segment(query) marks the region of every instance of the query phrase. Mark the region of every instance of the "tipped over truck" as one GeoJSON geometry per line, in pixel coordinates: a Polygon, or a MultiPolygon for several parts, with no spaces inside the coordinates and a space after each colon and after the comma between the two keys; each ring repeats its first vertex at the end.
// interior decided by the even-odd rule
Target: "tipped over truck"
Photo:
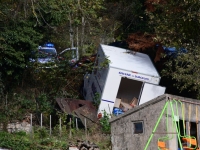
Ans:
{"type": "Polygon", "coordinates": [[[135,106],[140,105],[152,99],[165,93],[165,87],[159,86],[159,83],[161,78],[151,60],[147,54],[132,51],[112,46],[105,45],[101,44],[98,49],[98,51],[94,68],[91,74],[86,74],[84,77],[83,95],[85,100],[98,101],[99,105],[98,110],[98,116],[101,116],[105,110],[109,114],[113,114],[117,115],[123,113],[128,110],[135,106]]]}

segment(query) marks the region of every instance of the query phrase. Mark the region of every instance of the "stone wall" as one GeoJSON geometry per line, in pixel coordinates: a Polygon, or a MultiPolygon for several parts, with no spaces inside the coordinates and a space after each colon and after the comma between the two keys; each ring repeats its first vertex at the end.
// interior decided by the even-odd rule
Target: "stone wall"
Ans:
{"type": "MultiPolygon", "coordinates": [[[[31,131],[31,127],[30,123],[29,123],[26,121],[19,122],[17,121],[13,123],[8,123],[7,127],[7,131],[11,133],[14,132],[20,131],[24,131],[28,133],[29,132],[31,131]]],[[[3,125],[1,123],[0,128],[1,131],[3,129],[3,125]]]]}

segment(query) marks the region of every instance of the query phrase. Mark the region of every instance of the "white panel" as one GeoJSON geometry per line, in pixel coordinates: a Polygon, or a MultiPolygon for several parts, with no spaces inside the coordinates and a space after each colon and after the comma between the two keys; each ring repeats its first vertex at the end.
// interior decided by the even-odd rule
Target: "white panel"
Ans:
{"type": "Polygon", "coordinates": [[[153,99],[159,96],[164,94],[165,92],[166,87],[162,87],[160,86],[147,83],[144,83],[144,85],[141,97],[140,98],[139,105],[140,105],[153,99]]]}
{"type": "Polygon", "coordinates": [[[120,68],[121,70],[125,70],[139,73],[145,75],[157,77],[161,77],[160,76],[157,71],[148,55],[143,53],[135,52],[117,47],[105,45],[102,44],[101,47],[104,53],[108,58],[110,61],[110,65],[111,67],[120,68]]]}
{"type": "Polygon", "coordinates": [[[115,100],[117,95],[118,90],[121,79],[121,75],[120,77],[118,73],[120,71],[117,69],[110,68],[108,74],[104,88],[102,93],[101,102],[99,106],[99,112],[102,112],[104,110],[109,113],[110,112],[112,113],[114,105],[115,100]]]}
{"type": "Polygon", "coordinates": [[[145,75],[138,73],[134,73],[129,71],[125,71],[121,69],[120,70],[119,68],[117,73],[122,77],[127,77],[127,78],[139,81],[150,83],[155,84],[159,84],[160,78],[156,77],[152,77],[147,75],[145,75]]]}

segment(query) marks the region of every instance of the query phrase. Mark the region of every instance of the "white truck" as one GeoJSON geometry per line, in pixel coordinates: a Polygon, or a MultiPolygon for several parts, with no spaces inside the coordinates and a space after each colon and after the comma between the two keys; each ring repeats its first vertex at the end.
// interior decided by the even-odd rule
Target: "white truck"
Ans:
{"type": "Polygon", "coordinates": [[[148,55],[141,53],[128,50],[116,47],[104,45],[101,44],[98,49],[95,65],[93,70],[91,74],[86,74],[84,78],[83,96],[84,96],[85,100],[95,101],[95,96],[99,95],[100,101],[98,111],[98,115],[104,111],[108,113],[112,113],[114,108],[119,106],[119,99],[121,103],[124,102],[127,104],[131,103],[133,99],[138,100],[134,102],[136,105],[140,105],[152,99],[165,93],[165,88],[158,85],[161,77],[157,71],[148,55]]]}

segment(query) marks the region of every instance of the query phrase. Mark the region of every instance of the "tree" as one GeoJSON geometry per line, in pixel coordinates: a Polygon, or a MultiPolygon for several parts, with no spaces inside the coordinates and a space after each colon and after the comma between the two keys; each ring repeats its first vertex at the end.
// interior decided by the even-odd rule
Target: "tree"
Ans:
{"type": "Polygon", "coordinates": [[[123,40],[127,38],[130,33],[141,32],[149,32],[153,31],[149,27],[147,23],[149,18],[148,17],[145,13],[145,9],[144,0],[137,0],[133,1],[125,0],[107,0],[105,4],[106,10],[104,13],[107,18],[109,18],[110,22],[107,26],[110,27],[110,26],[115,29],[114,32],[115,30],[114,36],[115,40],[123,40]]]}
{"type": "Polygon", "coordinates": [[[200,78],[199,69],[200,59],[197,58],[200,56],[200,48],[199,44],[200,40],[200,36],[199,32],[197,32],[200,28],[200,12],[199,14],[200,0],[169,0],[171,1],[165,0],[158,1],[150,0],[146,0],[147,10],[147,14],[150,19],[149,25],[154,27],[155,32],[156,36],[154,40],[161,43],[165,46],[176,47],[177,53],[174,57],[170,59],[167,63],[168,68],[163,71],[163,75],[172,77],[176,82],[176,86],[181,90],[187,89],[189,91],[196,91],[196,98],[200,98],[200,87],[199,76],[200,78]],[[183,53],[182,49],[186,49],[188,53],[183,53]]]}
{"type": "Polygon", "coordinates": [[[26,14],[25,16],[25,12],[22,8],[21,10],[22,3],[23,5],[22,1],[15,1],[13,4],[12,1],[6,0],[8,1],[1,2],[0,20],[1,24],[0,33],[0,68],[1,70],[3,83],[5,84],[5,89],[9,89],[18,83],[19,79],[21,79],[24,69],[25,69],[32,50],[36,49],[37,45],[36,43],[38,43],[42,36],[41,34],[37,32],[34,28],[34,24],[26,14]]]}
{"type": "Polygon", "coordinates": [[[91,47],[94,48],[94,46],[99,40],[99,35],[103,29],[101,26],[101,18],[98,13],[99,11],[103,9],[103,0],[98,0],[94,1],[88,0],[76,0],[60,1],[54,0],[46,1],[48,0],[40,1],[38,0],[33,3],[35,12],[35,17],[37,20],[37,24],[40,26],[41,30],[44,29],[50,33],[46,35],[46,39],[50,39],[54,41],[60,48],[59,50],[63,50],[67,47],[73,47],[75,46],[79,48],[81,54],[87,52],[85,51],[91,47]]]}

